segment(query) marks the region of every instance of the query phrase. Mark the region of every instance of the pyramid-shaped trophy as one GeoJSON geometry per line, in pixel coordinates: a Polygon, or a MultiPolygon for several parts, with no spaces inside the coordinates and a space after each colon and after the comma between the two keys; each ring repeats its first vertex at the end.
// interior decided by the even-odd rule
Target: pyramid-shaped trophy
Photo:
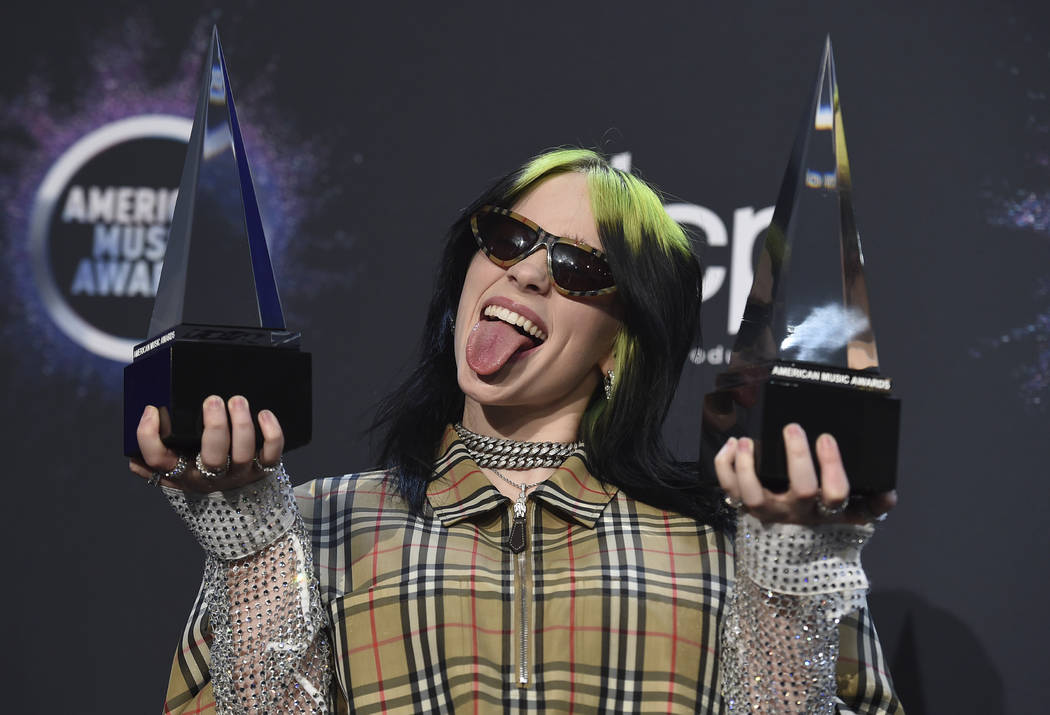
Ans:
{"type": "Polygon", "coordinates": [[[853,494],[870,495],[895,487],[899,429],[899,400],[890,396],[891,380],[880,374],[860,241],[854,218],[851,179],[831,45],[828,37],[811,101],[807,106],[757,263],[752,287],[727,371],[717,377],[715,391],[704,396],[701,452],[708,456],[730,437],[747,435],[756,441],[756,465],[762,484],[777,492],[788,487],[782,428],[791,421],[800,423],[812,444],[824,431],[835,436],[840,448],[853,494]]]}
{"type": "Polygon", "coordinates": [[[311,433],[311,355],[300,350],[300,333],[287,331],[234,105],[226,66],[216,28],[204,64],[201,88],[147,340],[134,348],[134,360],[124,371],[124,449],[126,456],[138,455],[136,428],[146,404],[159,407],[165,444],[177,451],[191,453],[199,447],[202,428],[201,407],[204,398],[214,393],[224,397],[245,395],[255,415],[264,408],[275,412],[282,424],[288,449],[308,443],[311,433]]]}

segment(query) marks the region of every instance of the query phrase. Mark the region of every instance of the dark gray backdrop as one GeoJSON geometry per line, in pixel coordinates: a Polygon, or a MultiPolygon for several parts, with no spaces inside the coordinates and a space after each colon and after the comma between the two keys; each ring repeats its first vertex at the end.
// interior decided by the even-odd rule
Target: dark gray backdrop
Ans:
{"type": "MultiPolygon", "coordinates": [[[[219,21],[242,122],[257,139],[247,147],[268,219],[288,321],[302,332],[315,360],[315,442],[287,459],[297,479],[371,467],[370,445],[362,434],[376,401],[410,366],[443,228],[488,181],[546,147],[574,143],[622,154],[677,201],[708,207],[732,231],[734,211],[771,205],[826,31],[833,35],[881,359],[904,402],[899,506],[866,552],[874,612],[898,687],[910,713],[1041,713],[1049,697],[1046,618],[1048,365],[1050,361],[1050,28],[1044,2],[874,3],[545,3],[363,4],[179,3],[25,4],[6,10],[0,56],[0,192],[6,214],[0,312],[7,562],[4,667],[9,712],[152,712],[159,707],[174,646],[198,584],[202,556],[161,499],[128,474],[119,451],[120,365],[92,355],[54,330],[27,274],[24,189],[65,149],[47,138],[91,130],[123,104],[129,117],[162,97],[190,114],[199,59],[210,22],[219,21]]],[[[683,455],[694,454],[699,398],[716,370],[688,364],[669,430],[683,455]]],[[[707,345],[728,344],[726,287],[704,305],[707,345]]],[[[731,249],[712,245],[706,260],[725,266],[731,249]]]]}

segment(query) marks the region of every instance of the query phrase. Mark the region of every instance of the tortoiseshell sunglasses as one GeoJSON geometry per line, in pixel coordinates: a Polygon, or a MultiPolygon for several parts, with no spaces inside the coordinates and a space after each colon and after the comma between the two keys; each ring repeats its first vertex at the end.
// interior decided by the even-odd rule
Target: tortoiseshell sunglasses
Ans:
{"type": "Polygon", "coordinates": [[[470,217],[471,229],[479,247],[492,262],[504,268],[510,267],[543,247],[547,249],[547,270],[557,291],[564,295],[578,297],[597,296],[614,292],[616,287],[612,273],[603,253],[599,250],[581,242],[551,234],[532,221],[507,209],[486,204],[470,217]]]}

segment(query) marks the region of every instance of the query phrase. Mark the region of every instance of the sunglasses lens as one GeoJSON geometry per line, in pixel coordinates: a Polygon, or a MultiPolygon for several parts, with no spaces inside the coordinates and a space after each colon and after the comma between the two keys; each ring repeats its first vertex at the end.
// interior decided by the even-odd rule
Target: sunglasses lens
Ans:
{"type": "Polygon", "coordinates": [[[507,216],[489,212],[476,215],[477,233],[487,252],[493,257],[501,261],[509,261],[521,255],[534,245],[538,235],[527,226],[507,216]]]}
{"type": "MultiPolygon", "coordinates": [[[[615,282],[607,262],[593,253],[563,240],[549,242],[551,272],[553,281],[564,291],[581,294],[600,291],[614,286],[615,282]]],[[[533,248],[539,239],[538,233],[530,226],[512,217],[492,211],[482,211],[473,216],[473,225],[475,236],[491,259],[505,267],[515,262],[533,248]]]]}
{"type": "Polygon", "coordinates": [[[565,243],[556,243],[553,247],[551,258],[553,280],[566,291],[581,292],[596,291],[612,287],[615,283],[610,269],[605,260],[589,252],[565,243]]]}

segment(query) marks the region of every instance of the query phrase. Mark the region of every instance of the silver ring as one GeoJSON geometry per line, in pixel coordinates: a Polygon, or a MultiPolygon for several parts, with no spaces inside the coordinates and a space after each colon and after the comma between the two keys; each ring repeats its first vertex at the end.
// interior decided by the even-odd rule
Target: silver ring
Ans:
{"type": "Polygon", "coordinates": [[[147,482],[147,486],[153,487],[158,485],[161,480],[165,479],[173,481],[179,479],[188,467],[188,463],[183,456],[179,456],[176,464],[171,470],[165,471],[155,471],[147,482]]]}
{"type": "Polygon", "coordinates": [[[835,506],[830,506],[824,503],[822,500],[818,499],[815,503],[815,508],[818,514],[823,517],[833,517],[838,516],[844,513],[848,502],[846,500],[835,506]]]}
{"type": "Polygon", "coordinates": [[[268,475],[280,472],[283,468],[283,460],[279,460],[276,464],[266,466],[262,465],[257,456],[253,458],[253,465],[255,469],[268,475]]]}
{"type": "Polygon", "coordinates": [[[230,456],[228,455],[224,466],[216,470],[211,470],[203,464],[199,451],[195,459],[195,465],[197,469],[204,478],[208,480],[214,480],[220,478],[226,474],[230,466],[231,462],[230,456]]]}
{"type": "Polygon", "coordinates": [[[737,498],[735,498],[729,495],[724,496],[724,501],[726,505],[733,509],[740,509],[743,505],[743,501],[737,498]]]}

